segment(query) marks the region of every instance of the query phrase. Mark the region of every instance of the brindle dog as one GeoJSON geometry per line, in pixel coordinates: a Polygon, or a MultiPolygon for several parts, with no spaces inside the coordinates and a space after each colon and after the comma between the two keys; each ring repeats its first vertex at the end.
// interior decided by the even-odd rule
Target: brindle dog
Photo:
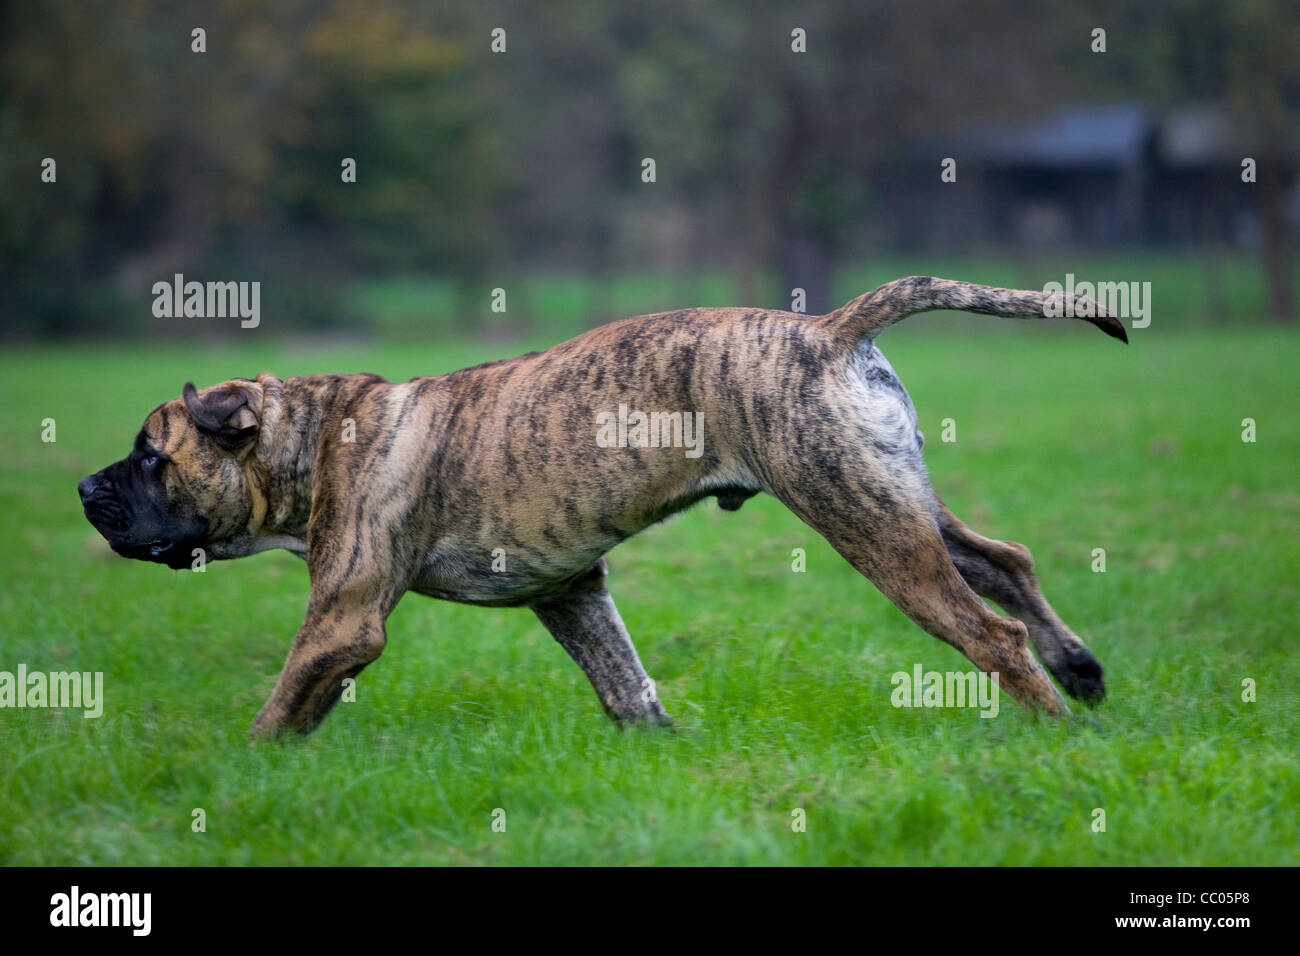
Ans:
{"type": "MultiPolygon", "coordinates": [[[[913,313],[944,308],[1029,319],[1063,314],[1063,297],[914,276],[886,284],[823,316],[745,309],[696,308],[613,322],[543,352],[398,384],[367,374],[231,380],[164,403],[149,414],[129,456],[79,483],[86,517],[122,555],[184,568],[198,547],[215,560],[283,547],[306,558],[310,575],[310,602],[275,689],[253,725],[255,736],[314,729],[340,697],[343,682],[377,658],[385,645],[385,620],[405,591],[485,606],[528,606],[585,672],[609,715],[628,721],[669,722],[608,592],[603,555],[623,540],[710,495],[730,511],[761,490],[781,500],[926,631],[957,648],[1021,704],[1055,714],[1069,713],[1063,699],[1026,646],[1027,637],[1067,693],[1091,702],[1104,696],[1100,663],[1043,599],[1025,546],[981,537],[952,515],[928,485],[914,407],[873,338],[885,327],[913,313]],[[597,442],[599,416],[629,409],[701,414],[708,432],[691,455],[671,430],[652,446],[634,411],[616,442],[597,442]],[[996,614],[976,594],[998,603],[1011,617],[996,614]]],[[[1123,325],[1080,296],[1072,314],[1127,342],[1123,325]]]]}

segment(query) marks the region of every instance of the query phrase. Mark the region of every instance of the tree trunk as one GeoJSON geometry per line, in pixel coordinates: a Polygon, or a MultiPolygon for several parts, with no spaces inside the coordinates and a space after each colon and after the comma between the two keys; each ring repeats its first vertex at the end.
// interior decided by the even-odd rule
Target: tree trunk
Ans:
{"type": "Polygon", "coordinates": [[[1283,323],[1294,320],[1294,297],[1292,283],[1293,270],[1290,235],[1283,207],[1284,191],[1281,172],[1275,160],[1264,165],[1259,178],[1259,185],[1262,252],[1268,295],[1268,307],[1273,318],[1283,323]]]}

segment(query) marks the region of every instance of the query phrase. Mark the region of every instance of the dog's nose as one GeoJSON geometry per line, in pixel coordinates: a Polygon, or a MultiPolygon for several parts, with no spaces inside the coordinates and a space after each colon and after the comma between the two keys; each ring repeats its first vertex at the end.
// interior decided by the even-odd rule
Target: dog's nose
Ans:
{"type": "Polygon", "coordinates": [[[77,489],[83,503],[94,494],[97,487],[97,477],[94,475],[83,478],[78,484],[77,489]]]}

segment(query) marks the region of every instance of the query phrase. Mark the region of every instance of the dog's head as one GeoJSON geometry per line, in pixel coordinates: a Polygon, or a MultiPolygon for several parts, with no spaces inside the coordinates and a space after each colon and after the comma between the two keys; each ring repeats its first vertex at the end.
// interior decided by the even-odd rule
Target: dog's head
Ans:
{"type": "Polygon", "coordinates": [[[257,382],[238,378],[198,391],[188,382],[181,397],[160,405],[147,417],[128,456],[79,481],[78,488],[86,517],[119,555],[165,564],[177,569],[191,566],[193,550],[200,547],[206,552],[246,532],[253,507],[254,493],[245,464],[257,443],[263,408],[263,386],[257,382]]]}

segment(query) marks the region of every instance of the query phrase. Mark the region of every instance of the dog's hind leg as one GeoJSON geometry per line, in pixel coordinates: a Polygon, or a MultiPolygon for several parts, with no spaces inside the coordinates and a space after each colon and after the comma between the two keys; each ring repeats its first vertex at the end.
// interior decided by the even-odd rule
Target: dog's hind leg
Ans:
{"type": "Polygon", "coordinates": [[[658,700],[653,681],[648,677],[605,585],[606,566],[603,557],[593,568],[570,584],[567,589],[532,605],[532,609],[546,628],[588,677],[607,713],[617,720],[670,725],[672,720],[658,700]]]}
{"type": "Polygon", "coordinates": [[[1034,572],[1032,555],[1026,547],[1017,543],[989,539],[974,532],[957,519],[936,495],[938,521],[943,541],[956,568],[973,590],[996,603],[1027,626],[1032,643],[1043,663],[1070,695],[1089,703],[1097,703],[1105,696],[1101,665],[1083,642],[1061,620],[1042,594],[1034,572]]]}
{"type": "Polygon", "coordinates": [[[985,673],[998,673],[999,687],[1027,708],[1040,708],[1051,714],[1069,714],[1069,707],[1027,647],[1027,629],[1020,621],[996,614],[972,592],[953,564],[927,501],[928,488],[918,462],[887,474],[856,455],[850,447],[828,435],[827,444],[790,451],[785,460],[803,464],[789,480],[783,477],[772,491],[925,631],[955,647],[985,673]]]}

